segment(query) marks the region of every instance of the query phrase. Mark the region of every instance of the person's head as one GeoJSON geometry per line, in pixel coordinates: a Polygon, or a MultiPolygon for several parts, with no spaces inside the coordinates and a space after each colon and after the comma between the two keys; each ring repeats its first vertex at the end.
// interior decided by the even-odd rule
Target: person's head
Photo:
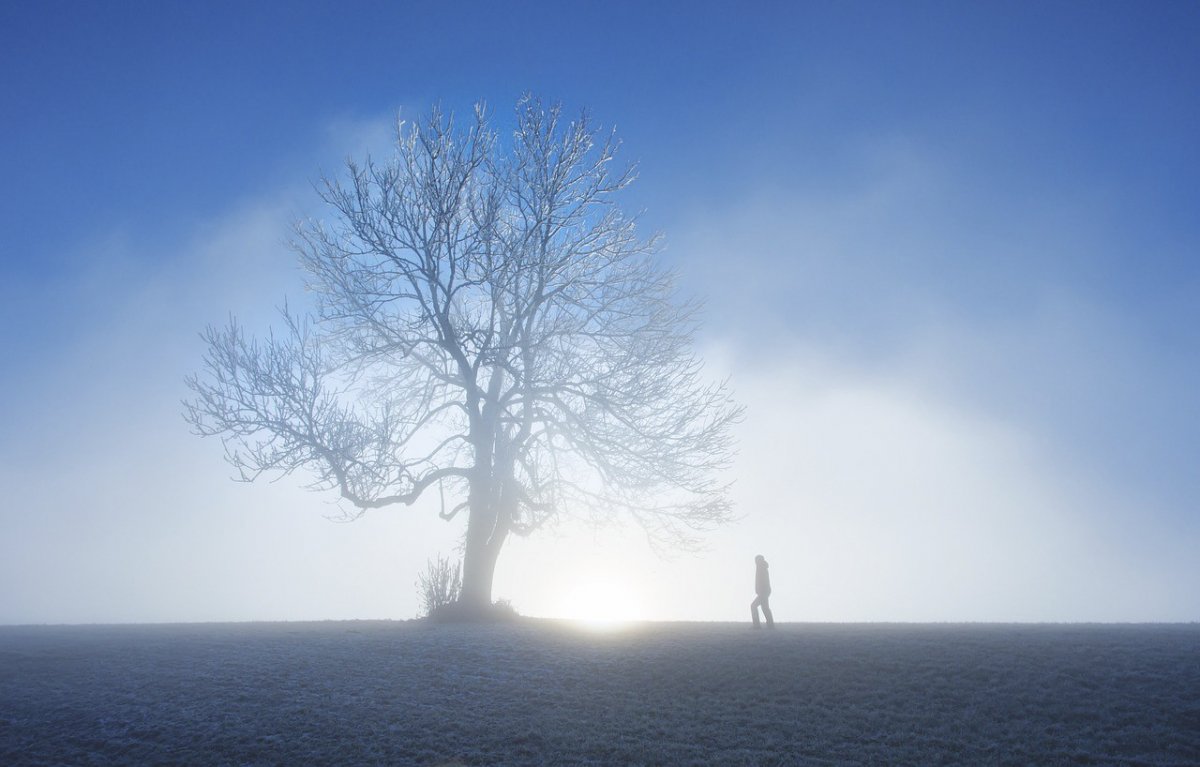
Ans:
{"type": "Polygon", "coordinates": [[[756,555],[755,560],[756,564],[766,564],[765,558],[761,555],[756,555]]]}

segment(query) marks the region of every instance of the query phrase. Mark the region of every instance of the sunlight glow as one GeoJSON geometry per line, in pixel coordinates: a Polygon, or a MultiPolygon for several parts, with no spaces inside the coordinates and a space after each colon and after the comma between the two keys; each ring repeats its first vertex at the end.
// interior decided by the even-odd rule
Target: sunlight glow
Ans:
{"type": "Polygon", "coordinates": [[[621,577],[606,573],[591,572],[580,575],[565,591],[558,612],[559,617],[576,622],[587,628],[595,630],[610,630],[620,628],[643,617],[643,605],[631,583],[621,577]]]}

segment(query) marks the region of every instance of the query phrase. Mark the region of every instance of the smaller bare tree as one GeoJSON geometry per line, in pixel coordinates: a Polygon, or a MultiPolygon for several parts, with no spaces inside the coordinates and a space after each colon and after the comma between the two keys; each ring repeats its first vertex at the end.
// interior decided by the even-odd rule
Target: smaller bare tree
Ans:
{"type": "Polygon", "coordinates": [[[456,561],[452,564],[450,559],[444,557],[439,554],[436,560],[428,560],[425,572],[419,575],[417,584],[424,617],[431,617],[439,610],[445,608],[458,600],[462,585],[461,574],[461,563],[456,561]]]}

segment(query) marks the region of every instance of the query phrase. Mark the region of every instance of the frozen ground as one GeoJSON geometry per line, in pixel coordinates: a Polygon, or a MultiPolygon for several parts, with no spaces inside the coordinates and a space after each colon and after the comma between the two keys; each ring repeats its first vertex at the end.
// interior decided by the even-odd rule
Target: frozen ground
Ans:
{"type": "Polygon", "coordinates": [[[783,625],[773,632],[733,624],[652,624],[622,633],[584,633],[546,621],[506,626],[433,626],[412,622],[364,622],[0,628],[0,764],[745,764],[1117,764],[1200,765],[1200,626],[783,625]]]}

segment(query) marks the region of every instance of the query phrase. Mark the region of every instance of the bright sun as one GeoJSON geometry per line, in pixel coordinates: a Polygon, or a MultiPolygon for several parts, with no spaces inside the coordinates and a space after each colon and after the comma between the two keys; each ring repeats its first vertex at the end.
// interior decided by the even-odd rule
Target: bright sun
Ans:
{"type": "Polygon", "coordinates": [[[562,617],[596,628],[611,628],[642,618],[642,605],[636,591],[630,583],[619,577],[605,574],[589,573],[579,577],[567,590],[559,613],[562,617]]]}

